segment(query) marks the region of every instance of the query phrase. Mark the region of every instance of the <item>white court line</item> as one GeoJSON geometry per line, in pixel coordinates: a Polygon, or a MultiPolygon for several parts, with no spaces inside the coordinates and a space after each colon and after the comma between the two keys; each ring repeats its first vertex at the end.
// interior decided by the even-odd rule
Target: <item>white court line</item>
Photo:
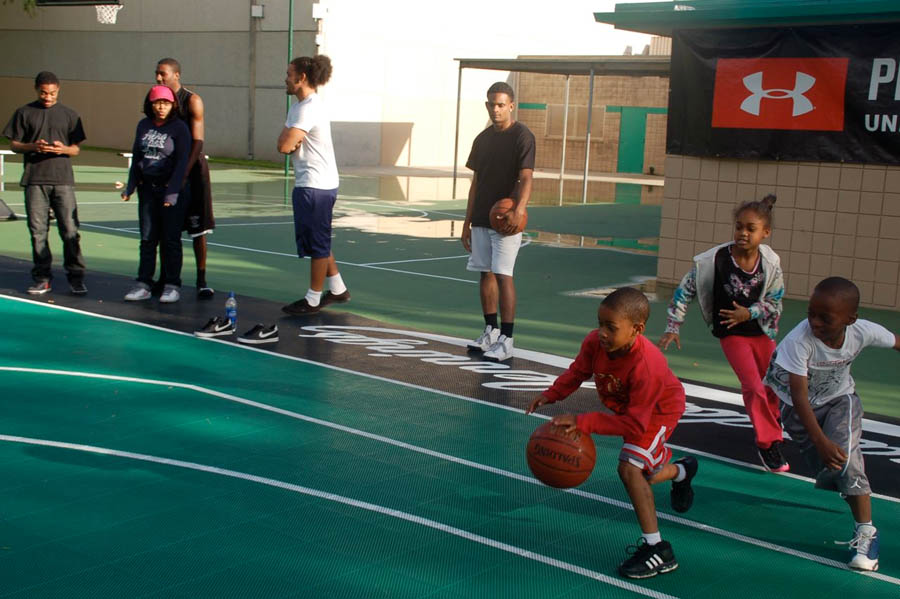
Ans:
{"type": "Polygon", "coordinates": [[[645,596],[660,599],[678,599],[673,596],[662,593],[611,577],[598,572],[483,536],[436,521],[406,512],[295,484],[233,470],[191,462],[94,446],[0,434],[0,441],[86,452],[153,463],[218,475],[260,484],[385,515],[423,526],[492,548],[589,578],[645,596]]]}
{"type": "MultiPolygon", "coordinates": [[[[0,371],[66,376],[128,382],[168,387],[175,387],[193,391],[340,431],[486,472],[526,483],[543,486],[541,482],[534,478],[404,442],[314,417],[196,385],[178,382],[85,372],[0,366],[0,371]]],[[[823,565],[845,570],[850,570],[845,563],[785,547],[748,536],[658,511],[657,518],[719,536],[781,553],[823,565]]],[[[630,503],[573,488],[564,492],[629,511],[635,511],[630,503]]],[[[886,582],[900,585],[900,579],[875,573],[865,573],[886,582]]]]}
{"type": "Polygon", "coordinates": [[[414,259],[393,261],[359,264],[359,266],[367,266],[391,264],[434,261],[441,260],[446,260],[464,258],[468,258],[469,254],[464,255],[452,256],[443,257],[414,259]]]}
{"type": "MultiPolygon", "coordinates": [[[[445,391],[350,369],[326,363],[278,353],[272,353],[263,349],[242,344],[236,344],[220,339],[210,338],[203,341],[225,344],[242,350],[263,353],[271,357],[317,366],[405,387],[424,391],[519,414],[523,410],[517,407],[498,404],[445,391]]],[[[145,323],[53,304],[47,304],[28,299],[11,296],[0,295],[8,300],[31,304],[40,304],[49,308],[141,327],[181,336],[194,337],[192,334],[145,323]]],[[[342,329],[349,328],[361,330],[401,332],[405,334],[442,341],[451,344],[463,346],[468,342],[462,339],[436,334],[376,327],[348,327],[336,325],[331,325],[326,328],[342,329]]],[[[571,364],[571,359],[528,350],[516,350],[516,356],[540,362],[544,359],[546,364],[559,366],[565,369],[571,364]]],[[[764,470],[761,466],[694,449],[670,444],[672,448],[698,455],[702,455],[718,461],[756,470],[764,470]]],[[[814,479],[788,472],[774,474],[814,484],[814,479]]],[[[872,493],[872,497],[895,503],[900,503],[900,499],[882,494],[872,493]]],[[[541,419],[552,418],[542,414],[534,413],[529,416],[541,419]]],[[[709,391],[720,391],[715,388],[709,391]]]]}
{"type": "MultiPolygon", "coordinates": [[[[359,264],[336,260],[337,264],[344,266],[357,267],[409,275],[455,281],[470,284],[479,284],[476,280],[465,279],[454,277],[394,269],[377,266],[369,264],[359,264]]],[[[297,258],[296,254],[257,249],[208,241],[208,246],[212,246],[249,252],[286,257],[297,258]]],[[[139,234],[139,232],[132,229],[105,226],[88,223],[81,223],[81,228],[88,227],[116,232],[134,234],[139,234]]],[[[182,243],[192,243],[192,239],[181,239],[182,243]]],[[[526,244],[523,241],[523,248],[526,244]]]]}
{"type": "MultiPolygon", "coordinates": [[[[414,389],[430,392],[457,399],[519,414],[523,410],[517,407],[498,404],[445,391],[337,366],[330,364],[278,353],[272,353],[263,349],[242,344],[235,344],[224,340],[212,338],[203,341],[225,344],[246,351],[260,352],[273,357],[321,367],[414,389]]],[[[151,329],[171,334],[194,337],[192,334],[145,323],[81,310],[54,304],[46,304],[28,299],[11,296],[0,295],[6,299],[23,303],[40,304],[46,307],[92,317],[151,329]]],[[[437,334],[372,327],[348,327],[336,325],[331,325],[326,328],[343,329],[348,328],[361,330],[382,331],[394,331],[462,346],[466,344],[466,340],[437,334]]],[[[571,364],[571,359],[528,350],[516,350],[516,356],[540,362],[542,358],[547,360],[546,364],[559,366],[565,369],[571,364]]],[[[718,461],[756,470],[764,470],[761,466],[691,448],[669,444],[671,448],[711,458],[718,461]]],[[[788,472],[773,475],[792,478],[814,484],[814,479],[788,472]]],[[[871,493],[872,497],[895,503],[900,503],[900,498],[875,493],[871,493]]],[[[529,416],[541,419],[552,418],[542,414],[534,413],[529,416]]],[[[712,391],[721,391],[716,389],[708,389],[712,391]]]]}

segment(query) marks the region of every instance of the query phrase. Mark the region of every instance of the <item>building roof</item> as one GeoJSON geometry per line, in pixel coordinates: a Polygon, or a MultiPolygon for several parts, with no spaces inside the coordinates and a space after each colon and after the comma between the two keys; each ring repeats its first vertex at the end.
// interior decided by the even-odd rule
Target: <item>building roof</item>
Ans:
{"type": "Polygon", "coordinates": [[[894,0],[677,0],[662,2],[616,4],[615,12],[599,12],[594,15],[597,22],[613,24],[615,28],[657,35],[670,36],[675,29],[741,28],[783,26],[850,24],[900,21],[900,3],[894,0]]]}
{"type": "Polygon", "coordinates": [[[670,56],[562,56],[560,57],[522,57],[511,59],[493,59],[457,58],[461,68],[468,68],[567,75],[589,75],[592,67],[595,75],[646,76],[668,76],[670,71],[670,56]]]}

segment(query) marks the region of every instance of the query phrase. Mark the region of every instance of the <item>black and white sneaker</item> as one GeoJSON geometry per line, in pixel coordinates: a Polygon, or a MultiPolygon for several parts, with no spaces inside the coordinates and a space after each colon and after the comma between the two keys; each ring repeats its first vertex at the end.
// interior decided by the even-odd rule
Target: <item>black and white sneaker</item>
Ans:
{"type": "Polygon", "coordinates": [[[259,345],[258,344],[276,343],[279,341],[277,325],[266,326],[261,324],[257,324],[251,329],[237,338],[240,343],[259,345]]]}
{"type": "Polygon", "coordinates": [[[685,468],[686,475],[684,480],[677,482],[673,481],[670,495],[671,505],[673,510],[679,513],[687,512],[691,508],[694,497],[694,492],[691,486],[691,482],[698,470],[698,463],[695,457],[687,456],[674,461],[675,464],[680,464],[685,468]]]}
{"type": "Polygon", "coordinates": [[[647,578],[675,570],[678,566],[670,542],[662,541],[654,545],[648,545],[642,536],[637,545],[629,546],[625,551],[631,555],[619,567],[618,571],[623,577],[637,579],[647,578]]]}
{"type": "Polygon", "coordinates": [[[781,451],[782,442],[776,440],[767,448],[758,448],[758,452],[762,463],[766,469],[770,472],[776,473],[789,471],[790,465],[784,457],[781,451]]]}
{"type": "Polygon", "coordinates": [[[83,281],[77,280],[70,282],[70,292],[74,295],[83,295],[87,294],[87,288],[83,281]]]}
{"type": "Polygon", "coordinates": [[[42,295],[47,293],[51,291],[51,286],[49,281],[36,281],[27,289],[27,293],[31,295],[42,295]]]}
{"type": "Polygon", "coordinates": [[[199,300],[209,300],[214,298],[215,293],[214,289],[206,286],[202,286],[198,288],[197,296],[199,300]]]}
{"type": "Polygon", "coordinates": [[[205,326],[198,330],[193,332],[195,336],[208,338],[231,335],[235,333],[235,328],[231,321],[220,317],[213,317],[207,322],[205,326]]]}

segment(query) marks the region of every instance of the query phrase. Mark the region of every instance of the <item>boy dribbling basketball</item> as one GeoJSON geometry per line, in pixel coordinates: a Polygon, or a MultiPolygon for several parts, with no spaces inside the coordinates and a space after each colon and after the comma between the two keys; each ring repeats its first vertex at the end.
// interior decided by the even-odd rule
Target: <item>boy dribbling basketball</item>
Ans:
{"type": "Polygon", "coordinates": [[[551,387],[530,403],[525,413],[531,413],[541,406],[563,400],[580,387],[582,382],[593,377],[600,400],[609,411],[559,415],[552,421],[570,432],[577,429],[586,434],[621,436],[624,442],[619,456],[618,473],[630,498],[643,534],[637,545],[628,548],[630,555],[619,567],[619,574],[629,578],[646,578],[672,571],[678,567],[670,542],[661,540],[651,485],[672,480],[671,500],[673,510],[681,513],[690,509],[694,494],[691,483],[698,466],[695,457],[684,457],[670,464],[672,451],[665,445],[685,409],[685,394],[682,385],[670,370],[661,351],[642,334],[649,316],[649,303],[643,293],[633,288],[620,288],[606,297],[598,309],[598,328],[587,335],[575,360],[551,387]]]}

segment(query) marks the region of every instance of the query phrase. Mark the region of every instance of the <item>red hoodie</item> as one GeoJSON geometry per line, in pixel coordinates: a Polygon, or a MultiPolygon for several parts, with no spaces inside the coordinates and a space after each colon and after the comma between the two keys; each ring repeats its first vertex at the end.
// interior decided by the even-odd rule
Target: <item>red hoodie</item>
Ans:
{"type": "Polygon", "coordinates": [[[579,354],[566,372],[559,376],[551,387],[542,394],[552,402],[561,401],[578,389],[582,382],[593,376],[600,400],[613,413],[592,412],[577,415],[577,427],[582,432],[639,439],[647,429],[652,417],[681,417],[685,409],[685,393],[682,385],[671,371],[661,351],[643,335],[638,335],[628,353],[614,359],[601,347],[597,330],[593,330],[584,339],[579,354]]]}

